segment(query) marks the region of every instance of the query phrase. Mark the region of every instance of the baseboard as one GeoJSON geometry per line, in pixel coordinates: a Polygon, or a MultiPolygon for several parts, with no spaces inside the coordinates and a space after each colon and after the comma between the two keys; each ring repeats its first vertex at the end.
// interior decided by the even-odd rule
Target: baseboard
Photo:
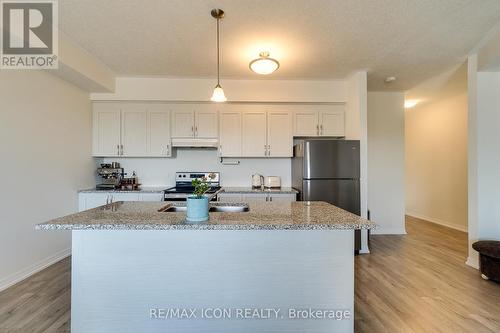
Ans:
{"type": "Polygon", "coordinates": [[[450,228],[467,233],[468,231],[467,227],[454,225],[446,221],[440,219],[432,218],[427,216],[412,212],[406,212],[406,215],[415,218],[427,221],[436,224],[450,228]]]}
{"type": "Polygon", "coordinates": [[[405,228],[403,227],[386,227],[380,226],[370,231],[371,235],[403,235],[407,234],[405,228]]]}
{"type": "Polygon", "coordinates": [[[57,262],[67,257],[71,254],[71,248],[67,248],[57,253],[34,264],[4,278],[0,280],[0,291],[4,290],[40,271],[57,262]]]}
{"type": "Polygon", "coordinates": [[[469,266],[479,270],[479,265],[478,258],[471,258],[470,255],[465,263],[465,264],[469,266]]]}

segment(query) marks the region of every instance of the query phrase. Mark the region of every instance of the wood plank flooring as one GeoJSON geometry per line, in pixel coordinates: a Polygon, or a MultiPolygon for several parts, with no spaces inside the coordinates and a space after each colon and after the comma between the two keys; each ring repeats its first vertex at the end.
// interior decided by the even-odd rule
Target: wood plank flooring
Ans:
{"type": "MultiPolygon", "coordinates": [[[[423,221],[408,217],[406,223],[408,236],[380,235],[372,236],[370,245],[372,254],[356,256],[355,291],[355,332],[500,332],[500,284],[482,280],[478,271],[465,265],[467,246],[467,237],[464,233],[423,221]]],[[[40,272],[20,283],[0,293],[0,333],[39,333],[70,332],[70,262],[68,258],[40,272]]]]}
{"type": "Polygon", "coordinates": [[[371,255],[357,257],[355,268],[355,332],[500,332],[500,284],[482,280],[478,271],[465,265],[467,254],[467,234],[465,233],[413,218],[406,217],[407,236],[381,235],[373,236],[370,245],[371,255]]]}

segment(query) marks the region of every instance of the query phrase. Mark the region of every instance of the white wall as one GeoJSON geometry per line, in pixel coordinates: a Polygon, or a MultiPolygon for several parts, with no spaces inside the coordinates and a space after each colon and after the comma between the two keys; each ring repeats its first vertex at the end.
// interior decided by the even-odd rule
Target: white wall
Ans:
{"type": "Polygon", "coordinates": [[[137,172],[140,183],[144,186],[170,186],[175,184],[174,174],[178,171],[210,171],[221,172],[221,182],[223,186],[251,186],[251,175],[257,173],[267,176],[275,175],[282,177],[282,186],[291,186],[291,166],[289,158],[273,158],[269,159],[259,158],[247,158],[233,159],[225,158],[224,161],[240,161],[240,165],[225,165],[221,164],[217,155],[217,150],[213,149],[178,149],[174,148],[174,158],[105,158],[104,162],[118,161],[128,174],[132,174],[133,170],[137,172]]]}
{"type": "MultiPolygon", "coordinates": [[[[325,81],[271,80],[224,80],[220,81],[228,101],[237,102],[347,102],[347,81],[339,80],[325,81]]],[[[203,101],[209,101],[216,83],[215,79],[194,79],[158,78],[122,77],[116,79],[116,86],[115,93],[99,93],[91,94],[91,100],[133,100],[182,101],[198,102],[203,101]]]]}
{"type": "Polygon", "coordinates": [[[88,94],[76,87],[44,71],[0,71],[0,170],[3,188],[0,194],[0,290],[35,271],[69,254],[70,236],[67,232],[43,232],[34,230],[34,225],[56,217],[69,214],[77,211],[77,189],[94,185],[93,172],[96,164],[91,157],[91,106],[88,94]]]}
{"type": "Polygon", "coordinates": [[[406,110],[405,123],[406,144],[405,148],[406,160],[406,214],[463,231],[467,231],[467,66],[465,65],[446,74],[444,79],[440,76],[432,79],[424,84],[435,86],[431,92],[418,94],[419,86],[407,93],[407,98],[424,100],[415,107],[406,110]],[[440,84],[433,84],[436,80],[440,84]]]}
{"type": "Polygon", "coordinates": [[[372,220],[379,225],[378,229],[373,230],[373,234],[405,234],[405,222],[404,157],[404,94],[400,92],[368,92],[368,207],[372,220]]]}
{"type": "Polygon", "coordinates": [[[473,55],[468,58],[469,66],[468,74],[469,98],[469,124],[468,128],[469,146],[469,176],[468,180],[469,186],[469,219],[468,224],[469,236],[469,256],[466,264],[478,268],[478,253],[470,247],[472,243],[478,240],[500,240],[500,155],[499,151],[500,143],[500,133],[499,129],[500,119],[500,72],[477,72],[478,64],[477,55],[473,55]]]}

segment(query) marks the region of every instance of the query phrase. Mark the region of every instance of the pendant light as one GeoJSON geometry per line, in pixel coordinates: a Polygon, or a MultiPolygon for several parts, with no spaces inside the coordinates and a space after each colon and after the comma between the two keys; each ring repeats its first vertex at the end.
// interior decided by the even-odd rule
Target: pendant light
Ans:
{"type": "Polygon", "coordinates": [[[217,21],[217,84],[214,89],[213,94],[211,98],[211,101],[218,102],[224,102],[228,99],[225,96],[224,92],[220,84],[220,61],[219,52],[220,48],[219,43],[219,22],[224,16],[224,11],[221,9],[213,9],[211,12],[212,17],[214,17],[217,21]]]}
{"type": "Polygon", "coordinates": [[[252,71],[258,74],[265,75],[271,74],[279,68],[279,62],[275,59],[269,57],[269,52],[265,51],[264,51],[259,54],[259,58],[254,60],[250,62],[249,66],[252,71]]]}

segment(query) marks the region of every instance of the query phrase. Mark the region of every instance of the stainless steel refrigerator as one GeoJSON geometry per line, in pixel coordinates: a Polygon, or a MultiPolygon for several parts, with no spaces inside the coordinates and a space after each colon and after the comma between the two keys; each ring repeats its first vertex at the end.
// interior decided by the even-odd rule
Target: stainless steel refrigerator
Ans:
{"type": "MultiPolygon", "coordinates": [[[[348,140],[320,139],[306,139],[298,142],[294,147],[294,156],[292,160],[292,184],[299,192],[299,201],[324,201],[360,216],[360,141],[348,140]]],[[[360,231],[355,231],[355,248],[358,252],[360,248],[360,231]]]]}

